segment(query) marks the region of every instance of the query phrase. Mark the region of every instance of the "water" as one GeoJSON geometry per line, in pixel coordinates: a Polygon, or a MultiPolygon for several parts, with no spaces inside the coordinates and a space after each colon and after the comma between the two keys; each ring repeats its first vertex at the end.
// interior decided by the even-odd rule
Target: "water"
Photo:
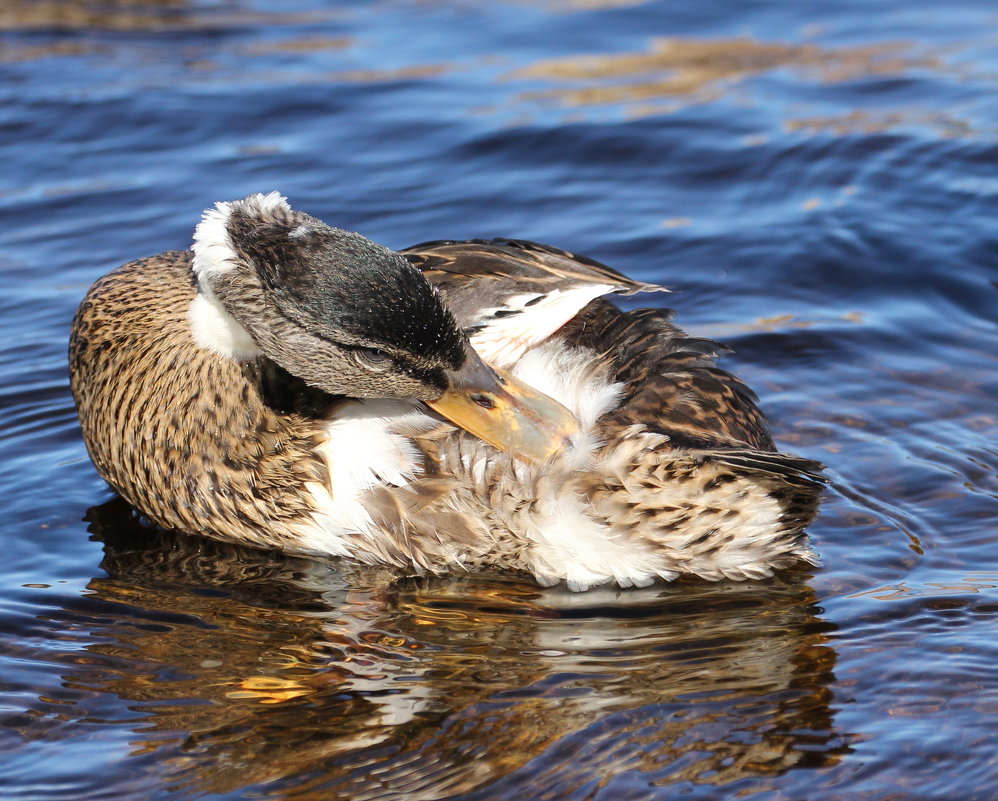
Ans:
{"type": "Polygon", "coordinates": [[[996,398],[998,394],[998,37],[989,0],[860,3],[472,2],[283,3],[241,0],[7,0],[0,11],[0,413],[3,563],[0,567],[0,788],[7,799],[788,799],[991,799],[998,796],[996,640],[998,593],[996,398]],[[69,319],[90,281],[122,261],[186,245],[199,212],[214,201],[277,188],[318,217],[396,247],[428,239],[505,235],[536,239],[594,256],[634,276],[671,285],[682,325],[735,347],[726,363],[758,390],[782,446],[828,463],[833,484],[812,536],[824,566],[758,584],[679,582],[638,591],[573,594],[498,574],[404,583],[386,590],[365,574],[153,532],[115,500],[89,464],[76,425],[64,365],[69,319]]]}

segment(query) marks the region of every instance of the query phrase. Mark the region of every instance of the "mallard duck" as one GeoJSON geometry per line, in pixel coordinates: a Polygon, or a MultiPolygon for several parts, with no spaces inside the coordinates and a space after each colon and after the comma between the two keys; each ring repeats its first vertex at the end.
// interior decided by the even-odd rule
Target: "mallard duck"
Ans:
{"type": "Polygon", "coordinates": [[[70,349],[71,384],[88,450],[99,474],[136,509],[163,528],[317,557],[345,557],[421,575],[492,567],[525,572],[545,586],[562,581],[576,591],[611,582],[626,588],[689,573],[709,580],[761,578],[797,563],[817,563],[803,531],[816,514],[822,483],[819,463],[776,451],[753,392],[714,363],[720,345],[683,334],[666,309],[620,310],[604,297],[660,290],[592,260],[557,248],[519,240],[434,241],[395,252],[294,209],[277,192],[216,204],[197,225],[191,251],[165,253],[126,264],[96,281],[74,318],[70,349]]]}

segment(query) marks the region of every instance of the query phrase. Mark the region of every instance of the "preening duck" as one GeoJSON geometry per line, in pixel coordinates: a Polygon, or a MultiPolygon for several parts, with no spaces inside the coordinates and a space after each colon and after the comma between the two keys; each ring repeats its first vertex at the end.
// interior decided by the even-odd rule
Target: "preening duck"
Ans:
{"type": "Polygon", "coordinates": [[[818,463],[776,451],[752,391],[714,363],[721,345],[684,335],[664,309],[621,311],[604,297],[661,289],[636,282],[597,262],[553,247],[517,240],[437,241],[395,252],[291,208],[284,197],[273,193],[215,205],[197,225],[191,252],[170,252],[128,263],[95,282],[74,318],[70,349],[71,384],[87,448],[100,475],[126,500],[159,526],[229,541],[321,557],[344,557],[416,573],[445,573],[489,566],[526,572],[546,586],[563,580],[576,591],[612,581],[625,588],[690,573],[710,580],[759,578],[796,563],[817,563],[803,531],[817,512],[822,484],[818,463]]]}

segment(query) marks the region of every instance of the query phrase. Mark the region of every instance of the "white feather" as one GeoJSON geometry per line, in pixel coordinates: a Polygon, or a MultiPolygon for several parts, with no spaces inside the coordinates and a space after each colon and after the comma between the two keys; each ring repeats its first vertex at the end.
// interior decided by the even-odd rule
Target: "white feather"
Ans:
{"type": "Polygon", "coordinates": [[[536,545],[530,552],[535,562],[534,571],[541,583],[553,583],[564,579],[570,589],[578,591],[614,580],[621,586],[645,586],[660,576],[674,577],[669,571],[662,568],[652,551],[632,541],[625,541],[607,525],[595,519],[588,513],[586,504],[571,491],[571,472],[588,468],[593,454],[601,444],[592,429],[599,418],[619,404],[623,386],[610,380],[605,369],[594,367],[595,354],[589,349],[568,347],[555,341],[529,350],[511,370],[518,378],[559,401],[575,414],[580,424],[580,431],[574,438],[572,447],[546,468],[551,471],[550,477],[537,482],[540,494],[526,534],[536,545]]]}
{"type": "Polygon", "coordinates": [[[527,352],[511,370],[514,375],[536,389],[557,400],[576,415],[582,428],[590,428],[599,417],[614,408],[619,402],[623,388],[622,384],[609,381],[605,369],[594,368],[595,353],[590,349],[578,347],[568,347],[558,342],[546,343],[527,352]]]}
{"type": "Polygon", "coordinates": [[[605,284],[589,284],[568,290],[553,290],[540,301],[529,307],[522,304],[538,296],[534,295],[515,296],[507,300],[508,308],[523,309],[517,314],[498,318],[489,322],[471,337],[471,343],[484,360],[499,367],[508,368],[517,362],[527,350],[543,341],[573,317],[593,299],[613,291],[616,287],[605,284]]]}
{"type": "Polygon", "coordinates": [[[212,284],[218,277],[235,269],[239,259],[231,239],[228,228],[232,212],[238,210],[261,219],[272,219],[292,213],[285,197],[275,191],[265,195],[256,194],[237,201],[216,203],[214,208],[205,210],[195,230],[191,249],[193,253],[192,269],[199,285],[199,292],[188,309],[188,319],[196,344],[224,357],[242,360],[255,357],[261,352],[248,332],[222,306],[212,288],[212,284]]]}
{"type": "Polygon", "coordinates": [[[306,549],[318,553],[341,555],[346,552],[340,539],[346,533],[370,536],[375,532],[375,526],[362,501],[363,493],[380,484],[404,487],[422,467],[418,452],[409,437],[432,428],[438,422],[421,412],[415,402],[402,400],[373,399],[346,403],[325,426],[326,439],[317,449],[329,469],[331,490],[327,487],[312,483],[309,488],[316,505],[313,522],[303,533],[303,544],[306,549]]]}
{"type": "Polygon", "coordinates": [[[231,204],[220,202],[215,204],[215,208],[206,210],[195,230],[191,249],[194,253],[193,270],[202,288],[209,285],[211,278],[234,269],[237,257],[228,232],[228,224],[231,211],[231,204]]]}
{"type": "Polygon", "coordinates": [[[598,419],[618,405],[623,391],[622,384],[609,381],[605,370],[592,366],[596,355],[586,348],[570,348],[556,342],[542,345],[527,352],[512,370],[515,376],[540,391],[557,400],[574,414],[580,424],[579,431],[573,435],[571,450],[563,455],[560,461],[567,467],[574,469],[587,469],[591,455],[602,443],[592,430],[598,419]]]}
{"type": "Polygon", "coordinates": [[[540,582],[550,584],[564,579],[571,591],[582,591],[613,580],[621,587],[646,586],[660,576],[675,577],[657,567],[654,553],[648,548],[632,541],[624,541],[605,524],[595,520],[587,513],[583,502],[567,491],[546,492],[537,502],[537,514],[526,534],[536,544],[531,552],[534,562],[533,571],[540,582]]]}
{"type": "Polygon", "coordinates": [[[232,212],[237,209],[247,214],[264,220],[281,218],[292,213],[286,197],[275,191],[267,194],[254,194],[237,201],[216,203],[214,208],[205,210],[195,232],[191,249],[194,253],[193,270],[202,288],[210,285],[210,280],[235,268],[238,258],[228,231],[228,226],[232,212]]]}
{"type": "Polygon", "coordinates": [[[261,352],[248,332],[227,312],[210,292],[199,291],[188,308],[188,320],[193,338],[196,344],[221,356],[237,360],[245,360],[258,356],[261,352]]]}

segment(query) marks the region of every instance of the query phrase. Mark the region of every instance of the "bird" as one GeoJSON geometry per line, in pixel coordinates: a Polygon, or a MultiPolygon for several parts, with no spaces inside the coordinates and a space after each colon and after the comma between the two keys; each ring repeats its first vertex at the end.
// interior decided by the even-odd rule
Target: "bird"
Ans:
{"type": "Polygon", "coordinates": [[[609,298],[667,289],[631,279],[595,260],[547,245],[519,239],[436,240],[395,251],[294,208],[279,192],[217,203],[202,214],[190,248],[131,261],[96,280],[81,303],[72,323],[69,351],[70,383],[87,450],[99,475],[140,514],[161,528],[292,554],[386,567],[400,575],[448,575],[495,568],[580,592],[599,585],[644,586],[685,576],[711,581],[761,579],[781,570],[819,564],[805,530],[817,514],[825,481],[821,463],[777,450],[753,391],[717,363],[724,346],[682,332],[668,308],[621,309],[609,298]]]}

